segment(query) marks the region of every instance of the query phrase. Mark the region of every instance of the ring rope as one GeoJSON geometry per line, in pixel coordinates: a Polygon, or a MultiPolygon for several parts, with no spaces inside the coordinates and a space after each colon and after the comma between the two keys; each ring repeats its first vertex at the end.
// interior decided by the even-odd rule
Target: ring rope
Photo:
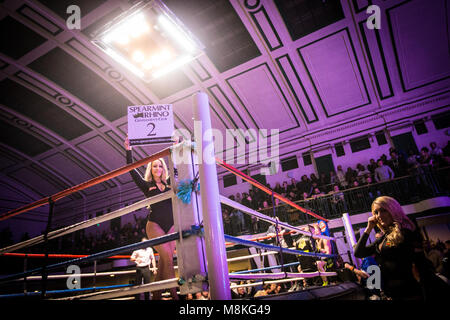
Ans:
{"type": "MultiPolygon", "coordinates": [[[[164,193],[142,200],[131,205],[89,220],[86,220],[48,233],[48,240],[56,238],[79,230],[84,229],[97,224],[117,218],[152,204],[158,202],[171,198],[173,194],[172,190],[164,193]]],[[[17,250],[26,247],[35,245],[44,242],[44,236],[42,235],[10,246],[0,249],[0,253],[5,253],[17,250]]]]}
{"type": "MultiPolygon", "coordinates": [[[[265,249],[268,247],[274,248],[273,249],[278,251],[279,247],[265,244],[258,243],[257,246],[254,242],[233,237],[225,235],[226,240],[228,237],[228,241],[235,241],[238,243],[248,246],[252,246],[259,247],[265,249]]],[[[289,254],[302,255],[317,257],[335,257],[336,255],[332,255],[320,253],[315,253],[307,252],[296,250],[285,248],[285,252],[289,254]]],[[[253,270],[237,272],[234,274],[244,274],[253,271],[261,271],[275,269],[282,267],[282,265],[277,265],[279,266],[275,266],[264,268],[253,270]]],[[[319,276],[327,276],[327,272],[316,271],[319,276]]],[[[293,263],[292,262],[283,266],[290,266],[299,265],[298,261],[293,263]]],[[[289,273],[288,272],[284,272],[285,277],[287,278],[289,273]]]]}
{"type": "MultiPolygon", "coordinates": [[[[239,271],[231,273],[234,275],[241,274],[245,274],[257,272],[266,271],[276,269],[280,269],[283,265],[278,265],[274,266],[266,267],[256,269],[239,271]]],[[[286,267],[295,266],[300,264],[300,262],[293,262],[284,265],[286,267]]]]}
{"type": "MultiPolygon", "coordinates": [[[[131,274],[136,272],[136,270],[130,270],[128,271],[105,272],[95,273],[85,273],[77,274],[77,276],[82,277],[105,276],[120,275],[127,274],[131,274]]],[[[275,251],[268,251],[266,252],[245,256],[230,258],[227,259],[227,262],[233,262],[245,260],[250,259],[256,257],[277,254],[279,253],[275,251]]],[[[80,258],[87,257],[90,255],[78,255],[56,254],[50,254],[48,258],[80,258]]],[[[37,258],[45,256],[42,254],[31,254],[13,253],[9,254],[7,253],[1,255],[8,256],[13,256],[24,257],[28,256],[37,258]]],[[[62,279],[67,278],[73,276],[73,274],[54,274],[52,275],[48,275],[48,279],[62,279]]],[[[22,280],[26,278],[26,280],[40,280],[43,278],[40,276],[28,276],[15,280],[22,280]]],[[[107,258],[111,259],[127,259],[131,256],[127,255],[118,255],[109,257],[107,258]]],[[[177,265],[173,267],[177,270],[177,265]]]]}
{"type": "Polygon", "coordinates": [[[311,278],[321,276],[325,276],[329,277],[338,275],[336,272],[320,272],[304,273],[280,272],[278,273],[264,273],[242,274],[229,274],[230,278],[243,280],[262,279],[273,279],[294,278],[299,278],[297,277],[306,278],[311,278]]]}
{"type": "MultiPolygon", "coordinates": [[[[280,248],[277,246],[270,245],[251,241],[238,238],[227,235],[224,235],[225,239],[225,240],[236,243],[251,247],[258,247],[267,250],[272,250],[280,252],[280,248]]],[[[283,252],[290,254],[297,255],[302,255],[314,257],[321,257],[332,258],[336,256],[335,254],[329,254],[312,252],[308,252],[302,251],[285,248],[284,247],[283,252]]]]}
{"type": "MultiPolygon", "coordinates": [[[[268,235],[264,236],[255,238],[247,239],[250,241],[261,241],[271,239],[275,237],[277,235],[268,235]]],[[[226,242],[225,244],[227,248],[234,246],[235,244],[230,242],[226,242]]],[[[295,233],[297,232],[292,230],[287,232],[290,234],[295,233]]]]}
{"type": "MultiPolygon", "coordinates": [[[[257,211],[249,208],[239,203],[221,195],[219,195],[221,203],[237,209],[245,213],[255,216],[264,221],[274,224],[276,224],[276,220],[257,211]]],[[[278,225],[285,229],[292,230],[302,234],[310,236],[314,238],[331,240],[335,241],[336,238],[323,235],[316,235],[310,232],[305,231],[297,227],[292,226],[284,222],[279,221],[278,225]]]]}
{"type": "Polygon", "coordinates": [[[261,286],[265,284],[269,284],[276,283],[274,284],[281,283],[290,282],[295,281],[302,280],[305,278],[299,277],[297,278],[280,279],[274,280],[270,280],[266,281],[256,282],[241,284],[236,284],[234,283],[230,285],[230,289],[233,289],[241,287],[244,288],[248,287],[261,286]]]}
{"type": "MultiPolygon", "coordinates": [[[[78,275],[76,276],[81,278],[85,277],[108,276],[123,275],[128,274],[132,274],[136,273],[136,270],[129,270],[127,271],[106,272],[92,273],[87,273],[75,274],[78,275]]],[[[63,279],[75,276],[72,274],[54,274],[52,275],[48,275],[48,279],[63,279]]],[[[40,280],[43,278],[40,276],[30,276],[26,278],[27,281],[36,280],[40,280]]],[[[20,280],[25,279],[25,278],[20,278],[15,280],[20,280]]]]}
{"type": "MultiPolygon", "coordinates": [[[[170,146],[152,155],[130,164],[124,166],[92,179],[84,182],[80,184],[64,190],[55,194],[50,197],[54,202],[74,193],[88,188],[111,179],[116,177],[147,164],[152,161],[170,155],[170,146]]],[[[10,211],[0,215],[0,221],[5,220],[14,216],[31,210],[42,206],[47,204],[49,197],[47,197],[32,203],[10,211]]]]}
{"type": "MultiPolygon", "coordinates": [[[[31,253],[0,253],[0,256],[16,257],[31,258],[41,258],[45,256],[45,254],[31,253]]],[[[72,254],[50,254],[49,253],[48,258],[54,258],[58,259],[67,258],[81,258],[89,256],[90,255],[72,254]]],[[[111,259],[126,259],[130,258],[130,255],[115,255],[107,258],[111,259]]],[[[157,255],[157,253],[154,254],[157,255]]]]}
{"type": "MultiPolygon", "coordinates": [[[[179,235],[178,231],[173,233],[169,234],[159,237],[145,241],[136,243],[113,249],[93,254],[86,257],[73,259],[68,261],[58,263],[46,266],[46,270],[52,270],[64,267],[73,264],[80,264],[88,262],[105,258],[109,256],[124,252],[126,252],[153,246],[172,241],[179,239],[179,235]]],[[[10,275],[0,278],[0,282],[21,278],[37,273],[42,272],[43,267],[42,267],[20,273],[10,275]]],[[[187,237],[194,234],[198,234],[198,231],[192,229],[190,230],[183,231],[183,237],[187,237]]]]}
{"type": "Polygon", "coordinates": [[[267,252],[254,254],[252,255],[238,257],[230,258],[227,259],[227,262],[232,262],[244,260],[249,259],[256,257],[259,257],[269,255],[278,254],[278,252],[274,251],[269,251],[267,252]]]}
{"type": "Polygon", "coordinates": [[[179,278],[171,278],[173,279],[168,279],[141,285],[118,289],[114,290],[98,292],[82,295],[53,299],[56,300],[73,300],[77,299],[86,300],[95,300],[110,299],[137,294],[154,291],[173,288],[179,286],[179,278]]]}
{"type": "MultiPolygon", "coordinates": [[[[94,287],[82,288],[76,289],[72,289],[54,290],[46,291],[46,294],[55,294],[68,293],[85,291],[94,290],[100,290],[118,288],[130,287],[133,285],[129,284],[125,284],[123,285],[114,285],[110,286],[94,287]]],[[[30,296],[39,296],[43,293],[41,291],[38,291],[34,292],[28,292],[24,293],[8,294],[0,295],[0,299],[5,298],[25,297],[30,296]]]]}
{"type": "Polygon", "coordinates": [[[330,220],[324,218],[317,214],[313,213],[313,212],[302,207],[288,199],[282,196],[270,189],[265,186],[259,182],[252,178],[230,165],[226,163],[222,160],[216,157],[216,162],[222,167],[231,172],[239,176],[244,180],[248,182],[266,193],[273,196],[294,208],[302,212],[327,222],[330,220]]]}

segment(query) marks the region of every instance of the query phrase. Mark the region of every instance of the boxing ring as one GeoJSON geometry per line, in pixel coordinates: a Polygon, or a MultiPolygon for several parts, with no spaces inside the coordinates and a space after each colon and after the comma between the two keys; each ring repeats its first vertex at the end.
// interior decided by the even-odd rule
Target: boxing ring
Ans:
{"type": "MultiPolygon", "coordinates": [[[[201,140],[181,142],[145,158],[40,200],[0,215],[0,221],[13,217],[49,203],[49,213],[46,231],[43,235],[0,249],[0,256],[20,256],[15,251],[42,243],[47,248],[48,241],[125,215],[160,201],[172,199],[175,232],[156,238],[84,256],[64,255],[58,256],[69,260],[52,264],[47,262],[53,256],[46,251],[42,256],[45,260],[44,266],[0,277],[0,285],[13,281],[42,281],[42,290],[37,293],[0,294],[0,298],[12,298],[32,296],[39,296],[43,299],[74,300],[97,300],[114,299],[154,291],[178,287],[182,295],[208,289],[212,300],[231,300],[231,289],[238,287],[230,282],[236,280],[264,280],[250,284],[239,285],[239,287],[273,282],[278,283],[322,276],[336,276],[335,272],[318,272],[306,273],[286,272],[285,268],[298,266],[298,262],[284,264],[282,257],[280,265],[239,272],[229,273],[228,262],[250,259],[256,256],[273,255],[307,255],[318,259],[335,258],[335,254],[308,252],[282,247],[280,240],[280,228],[315,239],[336,240],[335,238],[306,231],[300,228],[281,221],[276,216],[269,217],[229,199],[219,194],[216,164],[237,175],[254,186],[304,213],[325,221],[328,220],[298,205],[276,193],[214,156],[213,138],[208,135],[211,124],[208,99],[205,93],[199,92],[193,96],[194,119],[202,123],[201,140]],[[142,200],[118,210],[50,232],[55,202],[67,196],[123,174],[163,157],[168,157],[169,170],[172,189],[162,194],[142,200]],[[79,266],[94,263],[101,259],[110,259],[132,251],[165,243],[171,241],[176,241],[176,250],[178,277],[141,285],[120,285],[94,288],[101,291],[83,293],[93,288],[58,290],[46,290],[46,284],[49,279],[64,279],[74,274],[53,274],[49,273],[73,265],[79,266]],[[224,234],[222,218],[221,204],[229,206],[276,226],[275,238],[277,245],[271,245],[252,240],[242,239],[224,234]],[[230,244],[255,248],[265,251],[263,253],[227,259],[226,247],[230,244]],[[279,268],[282,272],[265,272],[279,268]],[[71,295],[66,297],[54,296],[64,294],[71,295]]],[[[121,273],[107,272],[99,273],[80,273],[79,277],[104,276],[121,273]]],[[[343,217],[346,233],[352,234],[351,224],[345,222],[348,217],[343,217]]],[[[130,274],[134,271],[124,271],[123,274],[130,274]]]]}

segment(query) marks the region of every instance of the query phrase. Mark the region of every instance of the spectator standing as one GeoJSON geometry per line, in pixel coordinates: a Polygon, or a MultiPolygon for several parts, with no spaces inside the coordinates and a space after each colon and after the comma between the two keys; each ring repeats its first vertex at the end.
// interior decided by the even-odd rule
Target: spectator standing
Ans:
{"type": "Polygon", "coordinates": [[[377,182],[381,182],[393,179],[395,175],[391,168],[383,163],[384,162],[380,159],[378,162],[378,166],[375,170],[375,179],[377,182]]]}
{"type": "Polygon", "coordinates": [[[359,163],[357,166],[357,180],[361,185],[366,184],[367,180],[367,176],[368,178],[370,175],[370,171],[366,169],[363,165],[359,163]]]}
{"type": "Polygon", "coordinates": [[[341,165],[338,165],[337,168],[336,175],[340,185],[345,189],[348,185],[345,174],[343,170],[341,165]]]}
{"type": "Polygon", "coordinates": [[[406,161],[403,157],[403,156],[398,155],[396,151],[392,151],[390,154],[391,158],[389,162],[389,166],[390,166],[394,173],[395,177],[401,177],[407,175],[407,165],[406,161]]]}

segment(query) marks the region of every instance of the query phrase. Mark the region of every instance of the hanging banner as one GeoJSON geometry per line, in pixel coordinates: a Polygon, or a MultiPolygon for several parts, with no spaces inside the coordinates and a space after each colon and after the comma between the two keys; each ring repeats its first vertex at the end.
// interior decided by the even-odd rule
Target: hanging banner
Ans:
{"type": "Polygon", "coordinates": [[[127,112],[128,122],[128,137],[131,146],[156,144],[163,143],[170,143],[174,129],[173,112],[173,108],[172,104],[156,104],[152,105],[128,106],[127,112]]]}

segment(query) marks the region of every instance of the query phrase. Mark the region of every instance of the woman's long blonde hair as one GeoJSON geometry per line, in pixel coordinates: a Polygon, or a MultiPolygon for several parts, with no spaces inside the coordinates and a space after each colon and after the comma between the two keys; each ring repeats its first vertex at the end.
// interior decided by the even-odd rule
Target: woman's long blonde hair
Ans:
{"type": "MultiPolygon", "coordinates": [[[[162,171],[161,181],[165,184],[167,184],[168,174],[168,170],[165,162],[163,158],[160,158],[156,160],[155,161],[159,160],[161,163],[163,167],[163,173],[162,171]]],[[[149,163],[148,164],[145,173],[144,180],[148,182],[155,181],[155,180],[152,174],[152,170],[151,169],[154,161],[153,161],[149,163]]]]}
{"type": "Polygon", "coordinates": [[[402,229],[408,229],[412,231],[416,228],[414,224],[406,215],[401,206],[397,200],[391,197],[387,196],[382,196],[375,199],[372,204],[372,212],[375,204],[377,204],[384,209],[390,213],[393,221],[392,225],[387,227],[383,227],[379,224],[377,224],[378,228],[383,231],[386,235],[386,239],[390,242],[395,246],[402,242],[404,238],[403,239],[402,229]]]}

